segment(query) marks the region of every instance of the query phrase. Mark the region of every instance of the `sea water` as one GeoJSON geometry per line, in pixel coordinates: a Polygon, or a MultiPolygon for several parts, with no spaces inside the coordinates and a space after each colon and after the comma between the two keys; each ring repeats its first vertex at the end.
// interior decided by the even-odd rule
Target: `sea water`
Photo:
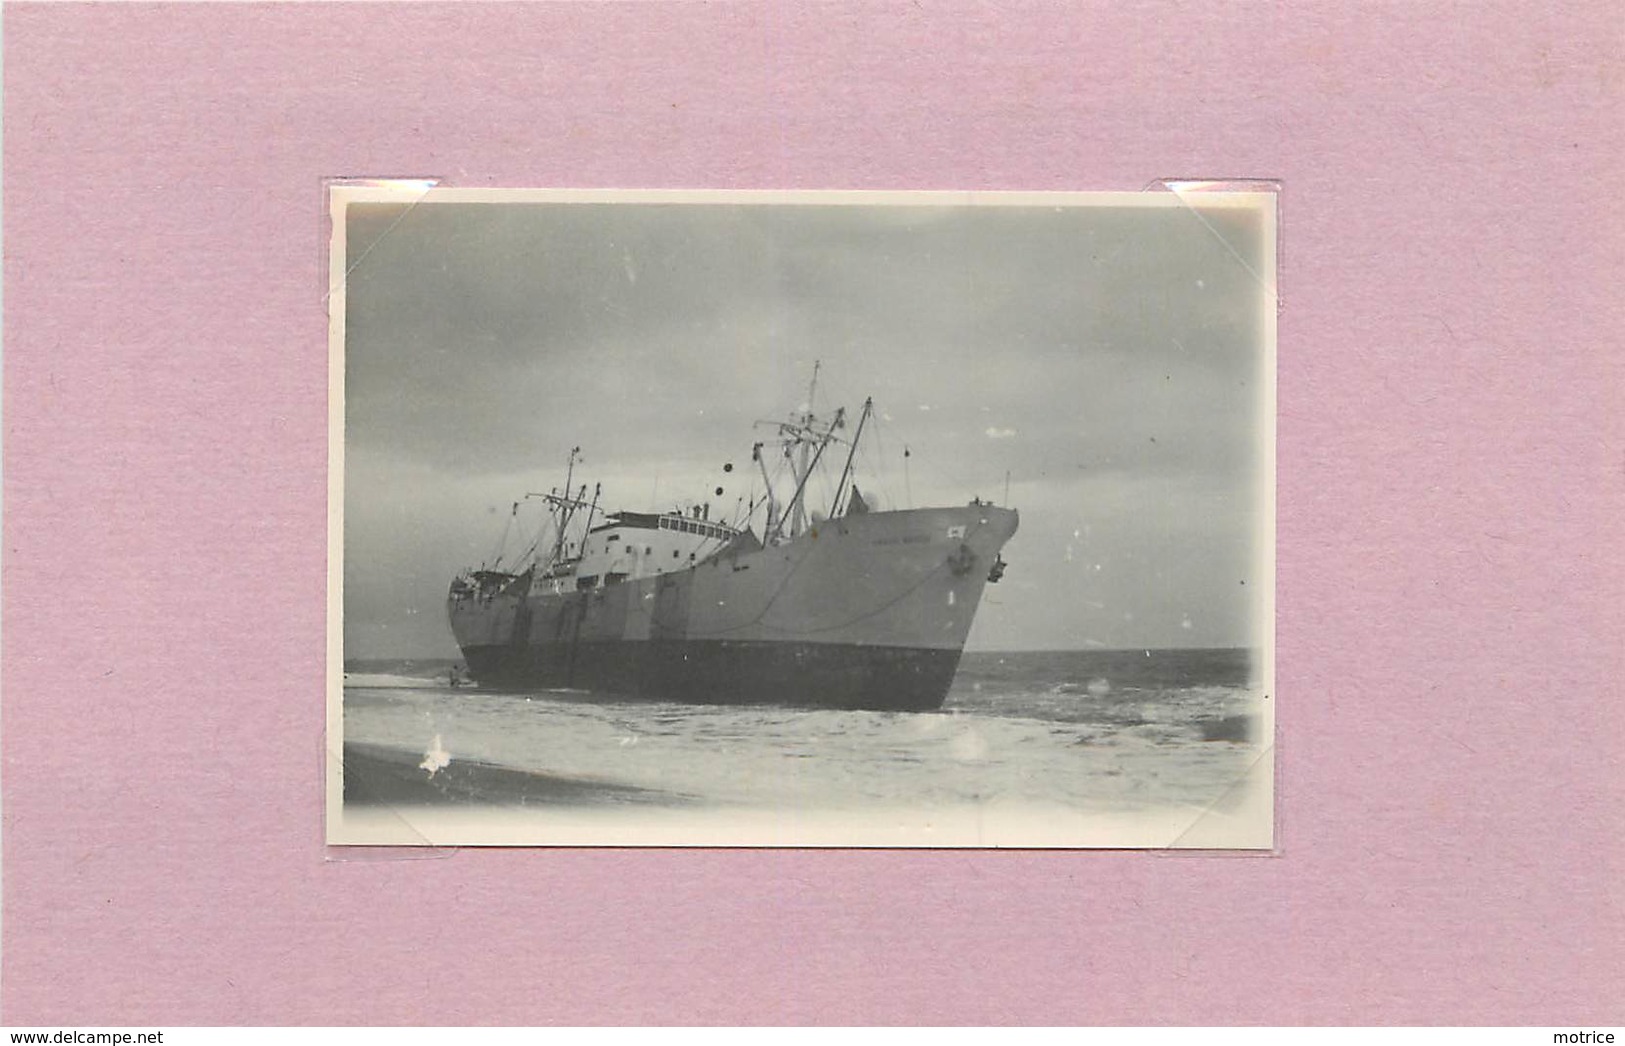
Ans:
{"type": "Polygon", "coordinates": [[[368,662],[346,666],[343,716],[345,741],[423,755],[428,769],[460,759],[582,783],[570,803],[600,785],[604,795],[635,794],[674,806],[844,810],[1010,803],[1093,811],[1206,807],[1219,801],[1267,751],[1265,695],[1257,681],[1257,653],[1244,650],[967,652],[942,710],[924,713],[847,711],[592,700],[568,691],[518,693],[447,685],[451,661],[368,662]]]}

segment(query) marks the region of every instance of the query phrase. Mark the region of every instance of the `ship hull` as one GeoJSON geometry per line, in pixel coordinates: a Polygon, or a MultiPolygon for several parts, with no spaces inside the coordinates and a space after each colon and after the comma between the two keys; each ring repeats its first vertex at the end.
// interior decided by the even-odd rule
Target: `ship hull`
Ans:
{"type": "Polygon", "coordinates": [[[815,643],[660,640],[656,641],[595,641],[569,645],[467,647],[464,651],[469,671],[486,686],[504,690],[563,689],[586,691],[598,698],[731,705],[767,705],[907,711],[933,710],[942,706],[960,659],[960,650],[815,643]]]}
{"type": "Polygon", "coordinates": [[[1018,525],[1015,511],[975,503],[969,506],[862,514],[819,523],[790,543],[723,552],[691,567],[576,591],[527,579],[496,595],[453,598],[447,606],[470,675],[484,686],[502,689],[570,689],[576,698],[897,710],[938,709],[946,698],[978,604],[1001,549],[1018,525]]]}

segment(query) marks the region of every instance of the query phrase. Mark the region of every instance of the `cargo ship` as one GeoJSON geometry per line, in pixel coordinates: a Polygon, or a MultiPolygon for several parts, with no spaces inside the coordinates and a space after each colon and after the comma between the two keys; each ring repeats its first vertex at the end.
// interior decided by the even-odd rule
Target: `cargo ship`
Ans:
{"type": "Polygon", "coordinates": [[[985,586],[999,580],[1006,566],[1000,551],[1018,528],[1018,512],[980,499],[950,507],[885,510],[864,499],[852,467],[874,404],[866,400],[850,437],[844,408],[823,420],[809,405],[775,426],[774,438],[754,443],[750,457],[762,481],[725,521],[707,502],[665,512],[603,511],[601,486],[572,486],[581,448],[570,451],[564,487],[525,496],[546,512],[537,540],[516,565],[465,570],[453,580],[448,596],[449,623],[466,662],[466,675],[483,688],[520,691],[561,690],[581,700],[634,700],[909,711],[940,709],[948,693],[985,586]],[[834,480],[834,494],[822,508],[809,507],[809,482],[816,474],[834,480]]]}

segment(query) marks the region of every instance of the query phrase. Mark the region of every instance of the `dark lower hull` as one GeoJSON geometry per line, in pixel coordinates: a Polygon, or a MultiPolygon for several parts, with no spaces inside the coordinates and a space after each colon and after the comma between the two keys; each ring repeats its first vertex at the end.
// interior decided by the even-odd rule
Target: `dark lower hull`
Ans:
{"type": "Polygon", "coordinates": [[[927,711],[942,707],[960,659],[960,650],[807,643],[654,640],[590,642],[536,646],[485,646],[464,649],[469,673],[483,685],[511,689],[574,688],[608,699],[633,699],[723,705],[757,704],[896,711],[927,711]]]}

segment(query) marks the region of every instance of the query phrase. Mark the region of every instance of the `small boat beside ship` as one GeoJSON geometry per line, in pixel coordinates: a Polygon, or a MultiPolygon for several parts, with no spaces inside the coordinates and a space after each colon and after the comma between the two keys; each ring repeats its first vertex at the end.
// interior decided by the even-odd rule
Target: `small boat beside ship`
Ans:
{"type": "Polygon", "coordinates": [[[852,463],[874,407],[866,401],[850,436],[844,409],[821,419],[808,408],[776,424],[776,438],[754,444],[751,454],[763,487],[728,520],[714,518],[709,502],[668,512],[604,511],[601,487],[572,486],[580,448],[571,451],[564,487],[534,496],[547,511],[546,528],[523,561],[507,570],[483,568],[464,571],[452,582],[446,603],[450,624],[466,664],[466,677],[485,687],[518,690],[568,688],[574,698],[929,711],[943,705],[986,584],[998,581],[1006,566],[999,553],[1019,526],[1016,511],[976,499],[962,506],[885,510],[870,505],[856,485],[852,463]],[[813,475],[834,476],[833,495],[819,510],[808,506],[813,475]]]}

